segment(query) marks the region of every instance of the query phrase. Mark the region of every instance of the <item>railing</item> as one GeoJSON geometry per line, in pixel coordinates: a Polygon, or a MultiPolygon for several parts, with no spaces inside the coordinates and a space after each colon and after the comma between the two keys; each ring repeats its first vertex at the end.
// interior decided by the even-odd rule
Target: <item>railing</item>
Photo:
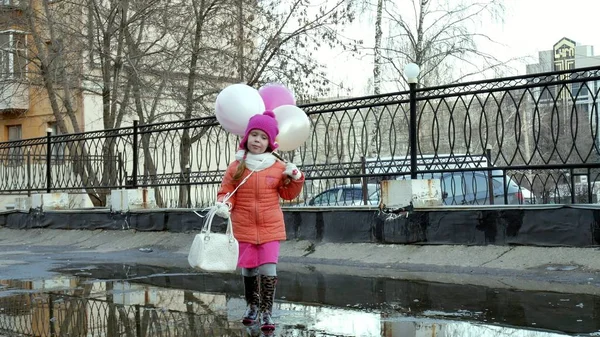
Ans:
{"type": "MultiPolygon", "coordinates": [[[[196,297],[197,293],[186,291],[184,295],[186,300],[185,311],[157,307],[149,305],[115,303],[110,299],[85,298],[78,296],[56,293],[28,293],[4,297],[0,299],[3,304],[3,309],[0,313],[0,336],[45,337],[63,336],[82,337],[114,337],[118,336],[133,337],[207,336],[261,336],[260,327],[256,326],[250,330],[243,328],[240,323],[229,321],[226,310],[216,311],[196,297]]],[[[315,332],[288,326],[279,326],[278,336],[313,336],[315,332]]],[[[337,336],[323,332],[322,336],[337,336]]]]}
{"type": "MultiPolygon", "coordinates": [[[[409,179],[413,176],[440,178],[446,204],[534,203],[594,203],[597,199],[600,169],[598,144],[600,67],[497,79],[430,88],[415,89],[413,100],[409,91],[302,105],[312,123],[312,134],[300,149],[283,155],[298,164],[306,172],[307,180],[303,193],[293,204],[307,204],[324,191],[344,185],[375,183],[382,179],[409,179]],[[410,130],[410,107],[416,110],[416,129],[410,130]],[[417,155],[411,156],[411,132],[416,135],[413,140],[417,155]]],[[[225,132],[212,116],[190,120],[134,126],[118,129],[0,143],[0,193],[24,193],[51,191],[84,191],[94,196],[98,203],[103,204],[111,188],[146,187],[155,189],[159,205],[163,207],[199,207],[213,203],[223,172],[234,157],[238,140],[225,132]]],[[[339,205],[362,204],[366,201],[343,197],[341,188],[327,203],[339,205]]]]}

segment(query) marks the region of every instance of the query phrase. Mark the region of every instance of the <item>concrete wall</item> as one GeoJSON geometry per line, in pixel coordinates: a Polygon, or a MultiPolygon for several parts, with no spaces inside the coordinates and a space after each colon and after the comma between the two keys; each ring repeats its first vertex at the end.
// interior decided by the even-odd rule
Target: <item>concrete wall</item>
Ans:
{"type": "MultiPolygon", "coordinates": [[[[524,207],[520,208],[492,207],[449,207],[417,211],[410,214],[396,216],[380,213],[375,209],[312,209],[294,210],[288,209],[284,211],[288,240],[306,240],[317,243],[325,242],[336,243],[375,243],[412,244],[505,245],[594,247],[600,244],[600,208],[569,206],[551,207],[524,207]]],[[[195,232],[201,229],[204,221],[190,210],[145,210],[117,213],[102,209],[85,211],[7,212],[0,214],[0,226],[18,229],[43,228],[93,230],[97,229],[114,230],[132,229],[145,231],[195,232]]],[[[216,231],[224,231],[226,222],[212,224],[216,231]]]]}

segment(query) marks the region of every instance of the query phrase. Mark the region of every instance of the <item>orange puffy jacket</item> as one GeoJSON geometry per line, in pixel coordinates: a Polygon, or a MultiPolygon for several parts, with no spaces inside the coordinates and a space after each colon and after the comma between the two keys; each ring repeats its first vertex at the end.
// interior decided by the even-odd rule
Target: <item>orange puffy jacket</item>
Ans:
{"type": "MultiPolygon", "coordinates": [[[[271,166],[263,170],[254,172],[250,178],[226,201],[231,204],[231,218],[235,238],[239,241],[255,244],[261,244],[267,242],[285,240],[286,236],[283,214],[280,205],[280,197],[286,200],[291,200],[297,197],[301,191],[304,183],[304,175],[298,180],[294,181],[283,175],[285,168],[283,163],[277,161],[271,166]]],[[[247,168],[240,180],[234,180],[233,177],[240,161],[234,161],[228,167],[218,193],[218,201],[222,201],[226,194],[232,192],[237,186],[251,171],[247,168]]]]}

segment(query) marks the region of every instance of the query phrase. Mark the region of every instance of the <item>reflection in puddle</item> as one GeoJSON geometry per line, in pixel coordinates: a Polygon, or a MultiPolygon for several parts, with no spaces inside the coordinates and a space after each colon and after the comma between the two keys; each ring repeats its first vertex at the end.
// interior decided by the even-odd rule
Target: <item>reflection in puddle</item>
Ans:
{"type": "Polygon", "coordinates": [[[204,335],[208,336],[229,335],[233,332],[239,335],[241,330],[227,320],[226,297],[218,294],[205,294],[157,288],[125,282],[89,282],[75,278],[38,282],[9,282],[9,294],[0,293],[0,307],[4,309],[0,311],[0,332],[32,336],[183,336],[190,335],[189,331],[194,331],[194,335],[204,335]],[[70,285],[70,290],[64,290],[65,281],[70,285]],[[16,291],[16,287],[21,287],[25,292],[16,291]]]}
{"type": "MultiPolygon", "coordinates": [[[[128,270],[126,277],[119,279],[113,274],[104,276],[102,280],[73,276],[65,276],[47,280],[24,281],[14,280],[0,281],[0,336],[10,335],[50,337],[55,336],[128,336],[260,336],[259,330],[245,329],[239,322],[245,306],[240,289],[241,280],[235,275],[214,280],[206,275],[183,273],[164,274],[152,272],[153,277],[144,277],[142,270],[128,270]],[[160,283],[159,278],[173,284],[187,279],[188,289],[175,289],[169,286],[148,284],[153,282],[160,283]]],[[[278,324],[276,336],[371,336],[401,337],[502,336],[543,337],[566,336],[560,333],[532,330],[548,328],[532,325],[523,328],[496,319],[483,308],[479,310],[440,310],[434,304],[425,305],[416,300],[414,309],[390,299],[380,305],[353,303],[332,305],[336,297],[352,297],[352,292],[336,295],[325,292],[320,294],[324,299],[321,303],[293,301],[288,299],[277,299],[274,309],[274,318],[278,324]]],[[[301,297],[300,292],[319,292],[325,291],[314,284],[299,288],[282,288],[282,297],[301,297]]],[[[114,272],[114,269],[100,269],[88,268],[68,271],[73,274],[96,277],[103,272],[114,272]]],[[[339,291],[349,291],[346,283],[339,291]]],[[[356,284],[357,280],[350,278],[345,281],[356,284]]],[[[335,287],[329,287],[326,291],[335,292],[335,287]]],[[[524,316],[536,313],[522,312],[524,316]]],[[[583,329],[579,333],[592,333],[583,329]]],[[[367,293],[374,289],[362,289],[367,293]]],[[[490,302],[490,307],[499,306],[490,302]]]]}

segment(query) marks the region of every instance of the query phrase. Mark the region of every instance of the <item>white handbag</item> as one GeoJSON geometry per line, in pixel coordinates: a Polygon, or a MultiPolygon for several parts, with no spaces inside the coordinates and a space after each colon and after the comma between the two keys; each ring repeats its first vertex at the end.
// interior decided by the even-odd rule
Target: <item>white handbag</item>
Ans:
{"type": "Polygon", "coordinates": [[[238,243],[233,234],[232,221],[228,219],[227,229],[225,234],[211,232],[211,226],[215,213],[215,209],[211,209],[207,215],[204,226],[200,233],[196,235],[188,255],[188,261],[191,267],[205,271],[212,272],[231,272],[236,270],[238,260],[239,250],[238,243]]]}

